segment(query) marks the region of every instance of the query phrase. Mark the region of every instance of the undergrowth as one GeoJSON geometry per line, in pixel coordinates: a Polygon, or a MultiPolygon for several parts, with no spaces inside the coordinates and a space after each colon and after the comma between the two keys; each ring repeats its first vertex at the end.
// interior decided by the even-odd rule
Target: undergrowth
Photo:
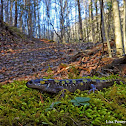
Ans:
{"type": "Polygon", "coordinates": [[[58,93],[58,95],[54,95],[46,93],[41,94],[40,92],[34,89],[27,88],[26,85],[26,81],[14,81],[13,83],[7,84],[0,87],[0,126],[16,126],[20,125],[25,126],[48,126],[46,125],[53,126],[85,126],[83,125],[90,126],[107,125],[111,126],[112,125],[121,126],[126,124],[120,123],[116,123],[106,124],[106,122],[118,120],[119,121],[126,121],[126,93],[125,86],[123,83],[119,84],[115,84],[111,87],[102,91],[99,91],[95,93],[87,94],[88,91],[84,91],[76,90],[74,93],[66,92],[64,97],[60,98],[58,93]],[[91,99],[87,102],[90,104],[77,106],[70,102],[72,100],[77,98],[75,97],[83,97],[91,99]],[[41,100],[40,96],[42,96],[44,101],[44,103],[41,102],[41,100]]]}

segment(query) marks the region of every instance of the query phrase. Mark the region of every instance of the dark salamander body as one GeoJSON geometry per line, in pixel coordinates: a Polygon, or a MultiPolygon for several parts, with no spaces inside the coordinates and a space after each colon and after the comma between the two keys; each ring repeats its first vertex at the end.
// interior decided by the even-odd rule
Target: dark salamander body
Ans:
{"type": "Polygon", "coordinates": [[[80,89],[82,91],[87,90],[93,90],[94,91],[97,87],[98,91],[99,90],[103,90],[102,89],[113,85],[114,83],[114,81],[118,81],[117,83],[120,81],[116,80],[106,80],[90,79],[67,79],[63,80],[47,79],[37,79],[35,80],[31,80],[26,83],[26,86],[30,88],[37,89],[45,92],[56,93],[57,93],[63,89],[66,89],[70,91],[70,92],[74,92],[75,90],[80,89]],[[92,87],[92,84],[93,86],[93,87],[92,87]],[[93,88],[93,89],[90,88],[93,88]],[[95,87],[94,89],[95,86],[96,88],[95,87]]]}

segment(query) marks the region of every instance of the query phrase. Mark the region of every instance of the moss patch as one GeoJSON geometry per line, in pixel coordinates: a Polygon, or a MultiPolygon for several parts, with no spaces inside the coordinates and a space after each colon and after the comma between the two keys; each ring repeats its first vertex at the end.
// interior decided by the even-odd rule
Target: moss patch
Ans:
{"type": "MultiPolygon", "coordinates": [[[[23,125],[44,126],[48,125],[52,126],[57,125],[68,126],[73,125],[71,126],[82,125],[104,125],[106,124],[106,120],[109,121],[119,120],[120,121],[126,121],[126,94],[125,85],[123,84],[120,85],[116,84],[113,86],[103,91],[98,91],[98,93],[92,93],[88,95],[87,92],[89,91],[83,91],[77,90],[73,93],[65,93],[65,94],[64,98],[59,98],[60,95],[54,95],[46,93],[41,94],[39,91],[32,89],[26,87],[26,81],[15,81],[15,82],[5,85],[1,86],[0,91],[0,125],[4,126],[5,125],[13,126],[14,125],[23,125]],[[70,102],[71,100],[76,98],[77,97],[88,97],[90,98],[89,105],[75,106],[70,102]],[[43,98],[45,103],[41,103],[40,94],[43,98]],[[53,105],[53,109],[48,109],[52,105],[53,105]]],[[[117,126],[121,126],[123,124],[119,123],[118,122],[117,126]]]]}

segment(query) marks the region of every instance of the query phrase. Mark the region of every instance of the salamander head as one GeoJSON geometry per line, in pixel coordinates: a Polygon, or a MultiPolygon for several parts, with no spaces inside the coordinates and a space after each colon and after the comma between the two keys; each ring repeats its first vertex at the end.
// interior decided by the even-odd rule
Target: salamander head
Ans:
{"type": "Polygon", "coordinates": [[[40,79],[36,79],[38,80],[31,80],[26,83],[26,86],[30,88],[41,89],[43,89],[47,87],[48,85],[48,84],[43,82],[43,85],[42,82],[41,83],[40,79]]]}

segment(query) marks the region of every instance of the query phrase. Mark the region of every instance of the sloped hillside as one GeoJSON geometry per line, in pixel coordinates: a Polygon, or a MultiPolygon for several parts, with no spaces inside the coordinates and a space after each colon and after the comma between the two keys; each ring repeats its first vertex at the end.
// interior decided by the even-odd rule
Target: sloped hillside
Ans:
{"type": "MultiPolygon", "coordinates": [[[[96,74],[99,76],[108,76],[108,72],[110,74],[119,74],[122,76],[124,76],[126,72],[125,69],[125,64],[122,63],[122,66],[118,65],[111,69],[105,68],[107,69],[106,71],[98,69],[107,64],[109,64],[115,59],[113,58],[108,58],[107,47],[106,43],[105,45],[104,43],[104,53],[102,50],[102,44],[98,43],[94,44],[89,42],[87,43],[77,43],[71,44],[73,43],[63,44],[57,44],[56,42],[45,39],[37,39],[29,40],[27,36],[21,33],[17,28],[7,26],[5,23],[1,29],[0,36],[0,63],[1,61],[0,68],[0,82],[2,83],[13,82],[13,80],[28,80],[37,78],[41,78],[45,76],[48,76],[48,69],[52,70],[51,74],[53,74],[52,78],[58,79],[62,79],[71,78],[71,77],[76,78],[76,74],[81,77],[84,76],[92,76],[96,74]],[[117,67],[120,66],[120,68],[117,67]],[[69,74],[72,73],[72,75],[69,74]]],[[[111,41],[111,47],[114,48],[114,41],[111,41]]]]}

